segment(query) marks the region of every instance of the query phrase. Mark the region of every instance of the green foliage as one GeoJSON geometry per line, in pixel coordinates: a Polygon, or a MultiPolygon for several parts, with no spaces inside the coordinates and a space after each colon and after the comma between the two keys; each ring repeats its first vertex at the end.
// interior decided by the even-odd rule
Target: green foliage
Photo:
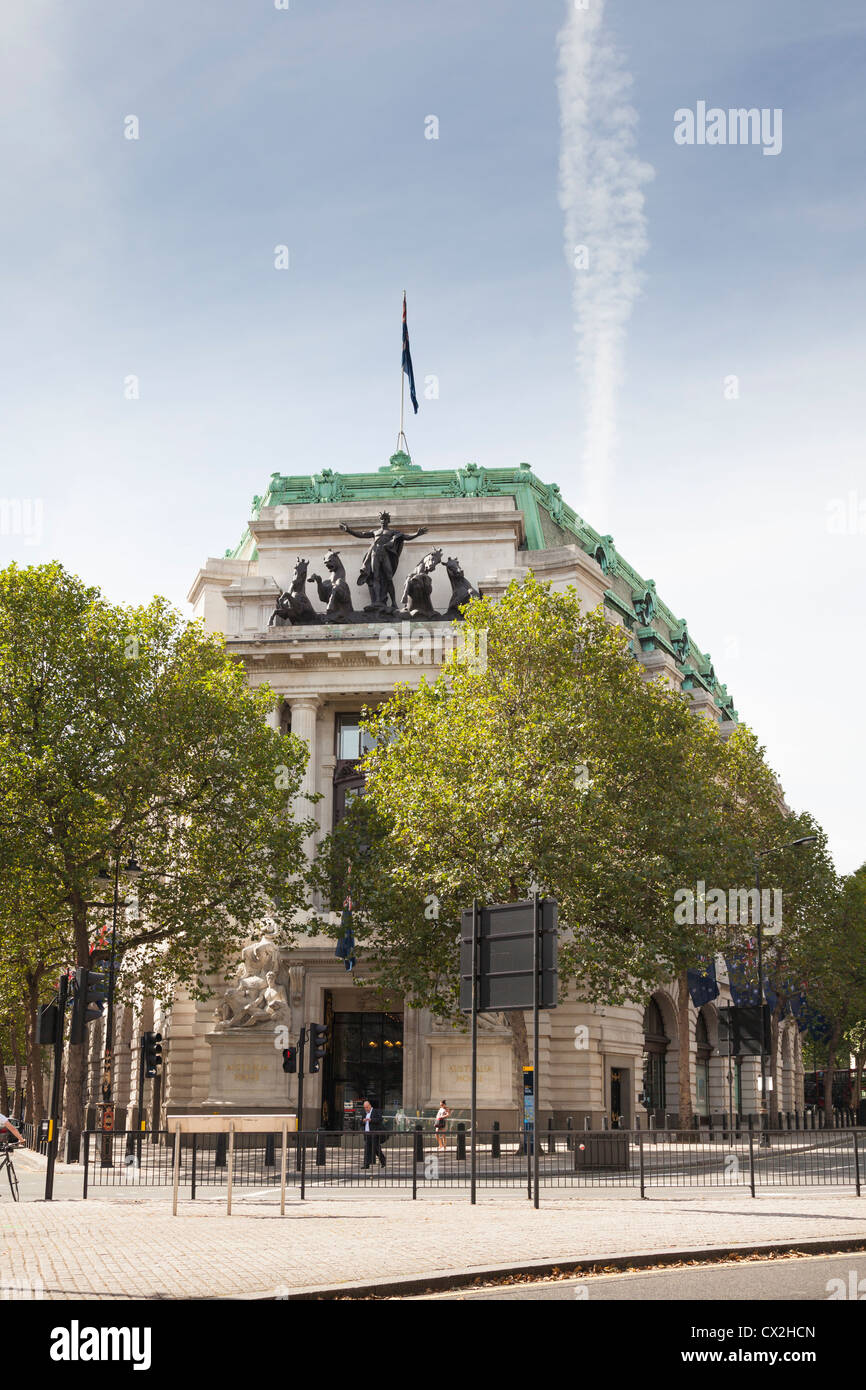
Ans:
{"type": "Polygon", "coordinates": [[[281,738],[264,723],[273,700],[268,691],[249,691],[242,667],[227,657],[222,640],[185,621],[160,598],[143,607],[116,607],[55,564],[24,569],[12,565],[0,573],[0,901],[0,930],[4,943],[39,930],[52,941],[27,945],[24,955],[83,962],[94,930],[111,919],[104,909],[87,905],[112,896],[94,882],[99,870],[133,853],[144,870],[119,936],[128,986],[167,996],[179,980],[199,991],[203,974],[221,968],[266,913],[288,940],[296,909],[302,903],[303,827],[288,814],[306,760],[306,748],[297,738],[281,738]]]}
{"type": "Polygon", "coordinates": [[[737,812],[758,766],[767,803],[779,801],[778,788],[749,735],[725,746],[715,725],[694,717],[685,698],[646,678],[628,649],[627,638],[598,612],[582,613],[573,591],[553,592],[530,575],[496,602],[477,600],[464,611],[469,650],[479,650],[486,634],[487,669],[455,655],[432,686],[398,687],[390,701],[366,720],[378,744],[366,757],[367,793],[320,851],[320,883],[345,883],[345,862],[351,859],[359,941],[366,946],[377,978],[440,1013],[455,1009],[458,913],[473,900],[516,900],[526,896],[533,881],[559,901],[562,925],[560,968],[564,987],[576,983],[582,998],[610,1004],[638,996],[696,961],[708,948],[703,928],[674,923],[674,889],[723,874],[747,884],[754,842],[750,820],[737,812]],[[438,917],[429,917],[430,900],[438,904],[438,917]]]}

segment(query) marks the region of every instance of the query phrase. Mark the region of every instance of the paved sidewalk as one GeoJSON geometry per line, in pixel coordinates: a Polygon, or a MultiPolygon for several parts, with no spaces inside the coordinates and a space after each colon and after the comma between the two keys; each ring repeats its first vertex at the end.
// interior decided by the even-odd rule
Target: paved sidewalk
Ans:
{"type": "Polygon", "coordinates": [[[866,1239],[866,1201],[832,1189],[763,1193],[756,1199],[723,1191],[653,1193],[648,1200],[612,1191],[571,1194],[544,1192],[538,1213],[521,1193],[483,1193],[473,1209],[466,1194],[450,1192],[413,1202],[400,1192],[316,1194],[303,1204],[293,1195],[281,1219],[276,1192],[236,1193],[233,1216],[224,1216],[224,1192],[181,1203],[177,1219],[170,1214],[170,1191],[158,1189],[145,1194],[117,1193],[118,1200],[0,1202],[2,1249],[0,1286],[19,1296],[28,1286],[45,1298],[170,1298],[283,1295],[305,1288],[359,1283],[524,1262],[753,1243],[833,1238],[866,1239]]]}

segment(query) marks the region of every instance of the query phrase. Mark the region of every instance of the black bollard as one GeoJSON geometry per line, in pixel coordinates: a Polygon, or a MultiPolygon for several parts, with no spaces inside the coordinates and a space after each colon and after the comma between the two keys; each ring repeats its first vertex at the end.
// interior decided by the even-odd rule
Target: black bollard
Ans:
{"type": "Polygon", "coordinates": [[[556,1144],[553,1129],[553,1118],[551,1115],[548,1119],[548,1154],[555,1154],[556,1150],[556,1144]]]}
{"type": "Polygon", "coordinates": [[[494,1119],[492,1129],[493,1129],[491,1147],[491,1153],[493,1158],[500,1159],[501,1153],[500,1122],[494,1119]]]}
{"type": "Polygon", "coordinates": [[[417,1163],[423,1163],[424,1159],[423,1132],[423,1128],[421,1123],[417,1122],[414,1128],[414,1138],[413,1142],[414,1150],[414,1161],[417,1163]]]}
{"type": "Polygon", "coordinates": [[[569,1115],[566,1121],[567,1139],[566,1143],[568,1152],[573,1149],[573,1117],[569,1115]]]}
{"type": "Polygon", "coordinates": [[[457,1136],[456,1157],[458,1161],[466,1159],[466,1127],[464,1122],[459,1122],[457,1126],[457,1136]]]}
{"type": "Polygon", "coordinates": [[[273,1134],[267,1134],[265,1141],[265,1153],[264,1164],[266,1168],[271,1168],[275,1166],[275,1138],[273,1134]]]}
{"type": "Polygon", "coordinates": [[[227,1149],[227,1137],[225,1133],[218,1133],[216,1143],[214,1166],[217,1168],[222,1168],[227,1166],[227,1161],[226,1157],[227,1149]]]}
{"type": "Polygon", "coordinates": [[[318,1127],[316,1134],[316,1147],[315,1162],[317,1166],[321,1166],[325,1165],[326,1161],[325,1131],[318,1127]]]}

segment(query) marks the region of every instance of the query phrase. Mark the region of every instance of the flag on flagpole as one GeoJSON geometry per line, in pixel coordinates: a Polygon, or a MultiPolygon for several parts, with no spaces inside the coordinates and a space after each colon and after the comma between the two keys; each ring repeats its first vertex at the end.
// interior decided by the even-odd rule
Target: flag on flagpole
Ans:
{"type": "Polygon", "coordinates": [[[342,935],[335,948],[335,956],[344,960],[346,971],[353,971],[355,964],[355,941],[352,923],[352,904],[351,893],[348,893],[344,901],[341,922],[342,935]]]}
{"type": "Polygon", "coordinates": [[[717,982],[714,959],[705,959],[700,962],[699,968],[687,970],[689,993],[695,1008],[699,1008],[719,996],[720,990],[717,982]]]}
{"type": "Polygon", "coordinates": [[[415,382],[408,335],[406,295],[404,291],[403,301],[402,324],[402,370],[407,375],[409,382],[410,398],[413,406],[414,414],[418,412],[418,402],[416,394],[415,382]]]}

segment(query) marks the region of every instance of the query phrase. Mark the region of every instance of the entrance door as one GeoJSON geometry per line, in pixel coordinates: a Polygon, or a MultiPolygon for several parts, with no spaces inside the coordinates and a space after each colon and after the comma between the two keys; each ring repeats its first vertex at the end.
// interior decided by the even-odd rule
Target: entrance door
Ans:
{"type": "Polygon", "coordinates": [[[396,1013],[362,1012],[333,1012],[332,1043],[323,1082],[323,1123],[333,1129],[351,1129],[359,1127],[363,1098],[371,1098],[387,1117],[401,1107],[403,1083],[403,1015],[396,1013]]]}

